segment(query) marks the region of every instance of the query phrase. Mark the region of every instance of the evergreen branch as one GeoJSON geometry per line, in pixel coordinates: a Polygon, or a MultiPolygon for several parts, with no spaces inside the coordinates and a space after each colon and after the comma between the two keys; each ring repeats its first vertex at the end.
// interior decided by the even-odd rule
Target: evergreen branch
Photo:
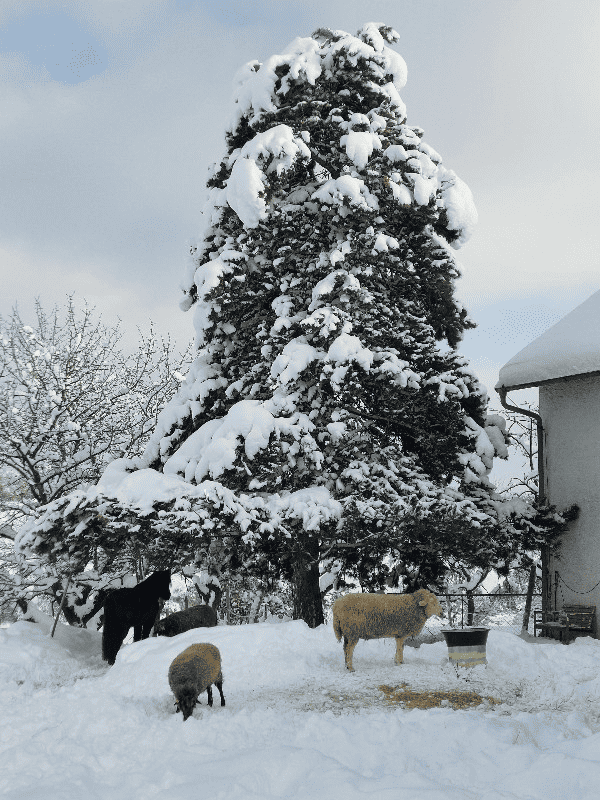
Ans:
{"type": "Polygon", "coordinates": [[[345,406],[341,406],[342,409],[352,416],[362,419],[370,419],[385,423],[387,427],[390,425],[404,429],[415,435],[425,435],[426,431],[396,420],[390,420],[391,415],[384,417],[378,415],[370,414],[352,409],[345,406]]]}

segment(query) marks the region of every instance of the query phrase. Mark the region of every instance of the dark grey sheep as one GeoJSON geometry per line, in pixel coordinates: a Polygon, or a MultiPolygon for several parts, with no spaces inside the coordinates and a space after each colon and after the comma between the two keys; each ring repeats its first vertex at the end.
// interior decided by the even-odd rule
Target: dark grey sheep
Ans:
{"type": "Polygon", "coordinates": [[[180,612],[173,613],[158,622],[155,627],[154,631],[155,635],[172,637],[189,630],[201,627],[213,627],[217,625],[217,615],[214,609],[207,605],[196,605],[180,612]]]}

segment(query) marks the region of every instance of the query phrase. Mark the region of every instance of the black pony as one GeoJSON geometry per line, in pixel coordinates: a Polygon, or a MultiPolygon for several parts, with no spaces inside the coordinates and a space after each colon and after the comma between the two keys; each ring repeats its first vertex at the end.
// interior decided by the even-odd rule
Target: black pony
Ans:
{"type": "Polygon", "coordinates": [[[170,596],[170,585],[171,575],[170,570],[162,570],[154,573],[133,588],[123,588],[113,591],[107,598],[104,604],[104,618],[102,642],[102,651],[103,659],[112,665],[121,646],[130,628],[134,627],[134,641],[148,638],[159,610],[159,599],[168,600],[170,596]]]}

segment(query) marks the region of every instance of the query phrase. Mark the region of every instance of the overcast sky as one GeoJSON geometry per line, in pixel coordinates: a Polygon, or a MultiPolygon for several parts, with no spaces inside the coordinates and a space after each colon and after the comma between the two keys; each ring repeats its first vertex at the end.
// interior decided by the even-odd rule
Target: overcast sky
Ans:
{"type": "Polygon", "coordinates": [[[242,63],[279,53],[291,40],[324,25],[354,33],[368,20],[389,24],[401,34],[396,48],[408,63],[408,84],[402,93],[410,124],[425,128],[425,139],[472,189],[481,219],[474,236],[457,254],[464,270],[457,292],[480,327],[466,336],[461,349],[472,361],[494,402],[498,368],[529,342],[600,287],[600,162],[597,156],[600,130],[600,1],[588,0],[339,0],[0,0],[0,314],[6,315],[17,301],[23,317],[31,318],[35,295],[49,308],[72,293],[93,303],[109,323],[120,316],[127,331],[154,321],[158,330],[184,344],[192,335],[192,318],[178,309],[178,288],[187,238],[197,235],[208,165],[221,158],[233,76],[242,63]]]}

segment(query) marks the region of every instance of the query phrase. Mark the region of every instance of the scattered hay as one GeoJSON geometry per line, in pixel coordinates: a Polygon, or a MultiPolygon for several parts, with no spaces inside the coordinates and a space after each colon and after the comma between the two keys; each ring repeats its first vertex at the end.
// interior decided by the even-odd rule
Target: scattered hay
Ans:
{"type": "Polygon", "coordinates": [[[437,707],[450,707],[456,710],[482,706],[487,710],[493,709],[495,705],[501,704],[502,701],[492,697],[483,697],[475,692],[443,691],[418,691],[410,689],[406,683],[394,687],[383,685],[376,687],[384,693],[386,705],[399,705],[407,709],[419,708],[426,709],[437,707]]]}

